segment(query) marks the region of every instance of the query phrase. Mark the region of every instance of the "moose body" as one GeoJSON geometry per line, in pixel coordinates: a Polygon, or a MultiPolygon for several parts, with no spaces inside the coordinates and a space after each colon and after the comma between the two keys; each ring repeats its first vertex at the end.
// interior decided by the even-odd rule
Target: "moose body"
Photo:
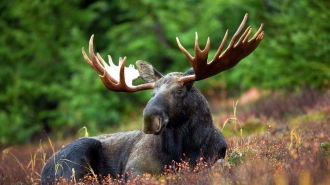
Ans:
{"type": "Polygon", "coordinates": [[[189,60],[193,68],[184,73],[174,72],[164,76],[146,62],[140,61],[136,63],[139,75],[146,83],[136,86],[129,84],[130,80],[134,80],[138,76],[125,76],[125,66],[126,58],[120,60],[118,76],[109,75],[113,64],[111,60],[109,67],[99,55],[95,55],[93,49],[93,35],[90,41],[89,50],[91,61],[83,50],[83,55],[88,64],[98,72],[103,83],[107,88],[113,91],[120,91],[131,92],[148,89],[153,89],[152,97],[143,111],[144,122],[141,131],[136,131],[108,134],[92,137],[86,137],[75,140],[54,154],[47,162],[42,171],[41,178],[42,184],[52,183],[61,177],[68,179],[73,178],[80,179],[89,174],[94,174],[104,176],[110,175],[112,178],[125,177],[127,172],[132,172],[134,176],[146,173],[155,174],[161,173],[166,165],[170,165],[188,160],[191,168],[195,166],[201,157],[206,161],[212,163],[225,157],[227,145],[225,139],[219,129],[214,126],[208,103],[204,97],[193,85],[195,81],[204,79],[235,66],[240,60],[248,55],[257,47],[263,36],[262,25],[252,39],[248,41],[248,37],[251,33],[251,28],[246,29],[236,45],[234,45],[237,36],[244,26],[247,18],[247,14],[225,52],[221,54],[225,40],[221,44],[213,60],[207,64],[207,55],[209,48],[209,40],[205,50],[201,51],[198,46],[196,34],[195,57],[191,57],[189,53],[183,48],[177,39],[179,47],[189,60]]]}
{"type": "Polygon", "coordinates": [[[162,172],[165,165],[172,165],[173,161],[180,162],[183,160],[189,160],[192,167],[195,166],[197,160],[202,157],[209,162],[213,163],[214,161],[225,157],[226,147],[226,142],[221,132],[213,124],[208,103],[201,93],[191,83],[184,86],[172,82],[182,73],[174,73],[164,77],[158,82],[159,86],[154,89],[155,94],[148,103],[144,111],[145,120],[145,124],[142,131],[136,131],[108,134],[87,138],[81,138],[69,144],[49,159],[42,172],[42,182],[48,183],[61,176],[69,180],[73,174],[71,169],[75,169],[75,177],[78,179],[87,174],[91,174],[91,169],[97,174],[104,176],[110,174],[113,178],[124,175],[132,170],[133,176],[140,175],[145,173],[158,174],[162,172]],[[153,119],[155,117],[164,121],[161,126],[154,126],[153,119]],[[163,131],[158,134],[145,134],[161,130],[163,131]],[[55,165],[61,166],[55,172],[55,165]],[[181,91],[179,95],[177,91],[181,91]]]}

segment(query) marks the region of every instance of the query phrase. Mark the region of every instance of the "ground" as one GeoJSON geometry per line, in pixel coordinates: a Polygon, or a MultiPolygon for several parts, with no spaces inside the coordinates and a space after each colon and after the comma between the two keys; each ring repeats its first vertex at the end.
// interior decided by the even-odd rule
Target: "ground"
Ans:
{"type": "MultiPolygon", "coordinates": [[[[163,175],[155,176],[145,175],[128,181],[129,184],[277,184],[330,184],[330,130],[330,99],[329,92],[318,92],[307,89],[298,93],[269,92],[256,90],[249,91],[240,98],[238,102],[234,99],[221,100],[215,95],[207,97],[211,105],[214,117],[214,124],[223,131],[228,144],[228,149],[225,161],[217,163],[212,166],[201,161],[194,171],[190,171],[188,165],[184,162],[177,168],[167,167],[163,175]]],[[[46,160],[52,153],[69,141],[56,141],[43,138],[45,141],[32,145],[16,146],[4,149],[1,155],[0,172],[0,184],[40,184],[40,171],[46,160]]],[[[83,180],[85,184],[120,184],[121,180],[115,180],[105,177],[100,180],[91,176],[83,180]]],[[[70,182],[61,181],[65,184],[73,184],[79,179],[74,179],[70,182]]]]}

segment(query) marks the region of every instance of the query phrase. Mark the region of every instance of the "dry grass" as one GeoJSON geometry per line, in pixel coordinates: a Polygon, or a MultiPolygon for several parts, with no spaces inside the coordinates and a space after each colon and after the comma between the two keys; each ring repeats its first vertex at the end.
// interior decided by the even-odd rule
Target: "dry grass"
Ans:
{"type": "MultiPolygon", "coordinates": [[[[227,117],[226,120],[214,122],[222,129],[226,136],[228,145],[227,155],[224,162],[219,162],[212,166],[209,164],[200,161],[194,171],[191,171],[187,162],[183,162],[174,166],[165,167],[163,175],[153,176],[146,174],[141,177],[128,177],[127,184],[235,184],[268,184],[272,185],[299,184],[309,185],[330,184],[330,113],[329,104],[325,104],[315,107],[316,103],[312,102],[313,106],[302,106],[309,111],[304,111],[303,114],[293,114],[294,116],[286,116],[279,119],[271,117],[261,119],[253,115],[248,120],[242,121],[235,116],[241,114],[236,112],[236,107],[233,115],[227,117]]],[[[5,149],[1,155],[0,176],[0,184],[40,184],[40,171],[46,160],[58,148],[48,141],[37,146],[22,146],[5,149]]],[[[92,176],[87,176],[83,180],[75,179],[70,181],[60,180],[61,184],[76,184],[77,181],[81,184],[124,184],[123,179],[112,179],[108,177],[96,178],[92,176]]],[[[295,102],[305,100],[307,95],[300,99],[295,99],[295,102]]],[[[290,107],[287,103],[289,99],[282,99],[283,103],[290,107]]],[[[320,97],[320,101],[325,102],[324,97],[320,97]]],[[[268,111],[267,104],[264,104],[264,108],[268,111]]],[[[277,105],[281,105],[276,98],[277,105]]],[[[274,105],[271,101],[269,105],[274,105]]]]}

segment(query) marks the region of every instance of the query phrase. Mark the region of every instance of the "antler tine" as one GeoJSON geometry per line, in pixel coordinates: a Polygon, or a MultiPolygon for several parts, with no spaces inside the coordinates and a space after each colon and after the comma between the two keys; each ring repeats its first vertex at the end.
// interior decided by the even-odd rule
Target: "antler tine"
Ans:
{"type": "MultiPolygon", "coordinates": [[[[235,42],[237,37],[238,37],[245,25],[248,17],[248,16],[247,12],[244,17],[242,22],[241,23],[239,27],[233,36],[230,43],[228,47],[232,47],[233,46],[235,42]]],[[[243,38],[244,33],[242,36],[243,38]]],[[[247,29],[249,29],[248,27],[247,29]]]]}
{"type": "MultiPolygon", "coordinates": [[[[182,46],[178,38],[179,37],[176,37],[177,43],[180,49],[187,57],[190,63],[196,74],[196,71],[202,70],[203,66],[204,66],[207,64],[207,60],[208,54],[210,47],[210,39],[208,38],[204,49],[202,50],[200,49],[198,39],[198,34],[196,31],[195,36],[195,40],[194,51],[195,57],[192,57],[188,51],[182,46]],[[203,61],[205,62],[202,62],[203,61]]],[[[192,81],[196,79],[196,75],[190,75],[189,77],[189,81],[192,81]]]]}
{"type": "MultiPolygon", "coordinates": [[[[84,46],[82,49],[82,53],[85,60],[88,64],[100,74],[100,76],[104,76],[105,72],[106,71],[104,66],[108,66],[101,56],[97,53],[96,57],[94,53],[93,43],[94,35],[92,35],[89,42],[89,52],[91,57],[91,61],[88,57],[84,50],[84,46]],[[103,66],[101,64],[102,62],[103,66]]],[[[115,82],[118,82],[112,77],[110,77],[111,80],[115,82]]]]}
{"type": "Polygon", "coordinates": [[[96,57],[94,53],[94,48],[93,43],[94,35],[92,35],[90,40],[89,43],[89,53],[91,58],[92,64],[93,62],[94,69],[95,69],[100,73],[98,74],[103,74],[105,71],[104,67],[102,66],[96,57]]]}
{"type": "Polygon", "coordinates": [[[235,33],[232,38],[228,46],[224,52],[222,52],[228,35],[228,30],[227,30],[221,43],[213,59],[208,64],[207,59],[209,48],[209,37],[205,49],[201,51],[198,46],[198,39],[196,33],[195,48],[195,57],[192,57],[187,51],[181,44],[177,38],[178,45],[182,52],[186,55],[194,70],[194,75],[185,76],[180,78],[180,81],[184,83],[191,81],[195,81],[204,79],[212,76],[229,69],[233,67],[239,63],[239,61],[246,57],[255,50],[261,41],[264,35],[263,28],[263,23],[255,34],[252,39],[248,40],[252,32],[252,28],[249,26],[244,32],[239,39],[235,45],[235,43],[238,37],[242,31],[247,21],[248,15],[246,13],[240,25],[235,33]]]}
{"type": "Polygon", "coordinates": [[[94,68],[93,64],[88,57],[84,50],[84,47],[82,47],[82,53],[84,58],[87,63],[88,64],[93,68],[94,68]]]}
{"type": "Polygon", "coordinates": [[[190,54],[181,44],[178,37],[176,37],[176,39],[178,46],[183,53],[185,54],[189,61],[190,63],[193,59],[193,58],[190,54]]]}
{"type": "Polygon", "coordinates": [[[234,47],[235,47],[243,42],[246,42],[246,39],[247,41],[252,31],[252,28],[249,26],[244,32],[240,38],[237,42],[234,47]]]}
{"type": "MultiPolygon", "coordinates": [[[[96,56],[98,60],[98,62],[99,60],[102,65],[102,66],[106,67],[104,66],[108,66],[108,65],[105,61],[100,55],[101,54],[97,53],[96,56]]],[[[114,65],[113,64],[112,59],[110,55],[108,55],[108,58],[110,66],[114,65]]]]}
{"type": "Polygon", "coordinates": [[[228,30],[226,30],[224,37],[215,55],[213,59],[211,60],[214,61],[217,57],[218,59],[225,45],[228,35],[228,30]]]}
{"type": "Polygon", "coordinates": [[[196,57],[194,58],[197,58],[193,61],[196,69],[197,70],[201,69],[203,66],[207,64],[208,53],[210,48],[210,41],[209,37],[208,37],[204,50],[200,50],[198,43],[198,35],[196,31],[195,51],[195,55],[196,57]],[[205,61],[205,63],[200,63],[197,61],[205,61]],[[198,51],[197,49],[198,47],[198,51]]]}
{"type": "MultiPolygon", "coordinates": [[[[122,58],[120,58],[119,62],[119,66],[115,66],[110,55],[108,55],[110,66],[109,66],[97,52],[96,56],[94,53],[93,42],[94,35],[92,35],[89,44],[89,52],[90,56],[90,60],[82,47],[82,53],[85,60],[88,64],[100,74],[100,78],[102,82],[108,89],[113,91],[128,92],[133,92],[142,90],[151,89],[154,87],[154,83],[149,83],[143,84],[136,86],[131,85],[132,81],[138,77],[140,76],[136,75],[128,74],[131,76],[125,76],[125,71],[126,57],[122,58]],[[128,86],[127,83],[131,83],[128,86]],[[118,67],[119,69],[119,75],[118,72],[118,67]]],[[[138,74],[137,69],[136,72],[138,74]]]]}

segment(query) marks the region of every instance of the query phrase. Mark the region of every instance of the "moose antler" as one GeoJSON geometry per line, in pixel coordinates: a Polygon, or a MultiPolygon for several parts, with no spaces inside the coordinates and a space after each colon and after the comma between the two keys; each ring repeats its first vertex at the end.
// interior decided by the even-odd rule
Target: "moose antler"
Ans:
{"type": "Polygon", "coordinates": [[[154,83],[147,83],[136,86],[132,85],[132,81],[138,78],[139,74],[137,70],[135,70],[132,64],[129,68],[125,67],[126,57],[119,59],[119,66],[115,66],[110,56],[108,56],[110,64],[110,66],[105,62],[99,54],[95,55],[94,53],[93,42],[94,35],[92,35],[90,39],[89,46],[89,52],[91,60],[88,57],[83,48],[82,49],[82,53],[86,62],[94,69],[100,74],[101,80],[106,87],[110,90],[120,92],[133,92],[142,90],[151,89],[154,87],[154,83]],[[125,75],[125,71],[127,71],[129,75],[125,75]],[[119,75],[118,72],[118,67],[119,69],[119,75]]]}
{"type": "Polygon", "coordinates": [[[195,47],[195,57],[192,57],[189,53],[181,44],[178,38],[176,38],[178,46],[188,59],[194,71],[194,75],[185,76],[180,78],[181,83],[185,83],[191,81],[196,81],[208,78],[221,72],[229,69],[235,66],[241,60],[246,57],[255,50],[261,41],[265,33],[262,31],[263,25],[262,23],[260,27],[252,39],[248,40],[249,37],[253,29],[249,26],[242,35],[236,44],[235,43],[237,38],[245,25],[247,20],[248,14],[245,14],[244,18],[238,29],[232,38],[226,50],[222,53],[228,34],[228,29],[214,57],[211,62],[207,63],[208,54],[210,47],[210,39],[208,38],[204,51],[200,49],[198,43],[198,36],[196,32],[195,47]]]}

